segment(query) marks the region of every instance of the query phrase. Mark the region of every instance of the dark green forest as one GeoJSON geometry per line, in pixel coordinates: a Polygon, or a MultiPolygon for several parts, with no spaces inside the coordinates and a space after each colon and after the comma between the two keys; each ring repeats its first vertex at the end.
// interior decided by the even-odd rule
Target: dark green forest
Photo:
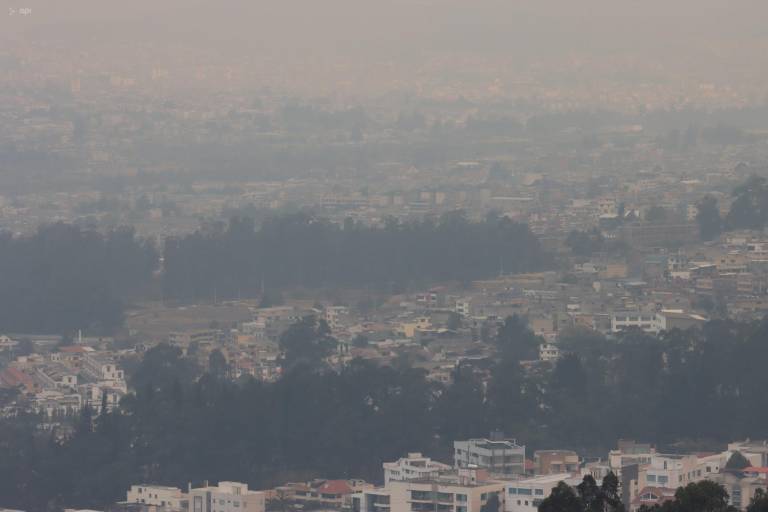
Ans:
{"type": "Polygon", "coordinates": [[[95,507],[123,498],[128,485],[141,481],[181,486],[206,479],[246,481],[255,488],[312,476],[381,479],[381,462],[398,458],[408,451],[419,451],[450,461],[452,440],[485,435],[498,428],[524,442],[530,451],[540,448],[573,448],[585,454],[604,454],[620,437],[650,441],[672,451],[679,441],[721,448],[729,439],[768,437],[768,371],[768,321],[748,323],[712,321],[699,331],[675,331],[656,337],[632,331],[610,340],[594,332],[576,331],[565,336],[561,344],[570,352],[555,364],[520,365],[539,341],[518,318],[510,317],[490,342],[496,345],[496,358],[457,367],[450,386],[428,381],[422,370],[378,365],[359,359],[336,371],[327,367],[321,358],[334,348],[326,328],[310,318],[290,328],[280,341],[288,357],[286,374],[274,384],[248,380],[232,382],[220,377],[221,371],[203,375],[177,348],[163,344],[150,350],[129,378],[136,393],[126,396],[119,410],[93,419],[88,411],[74,420],[74,431],[62,440],[57,432],[35,431],[33,416],[0,422],[0,492],[5,506],[37,511],[62,506],[95,507]]]}
{"type": "Polygon", "coordinates": [[[481,222],[470,222],[462,212],[452,212],[434,220],[405,222],[389,219],[383,227],[370,227],[350,221],[341,226],[302,214],[288,215],[267,220],[258,227],[249,218],[234,218],[226,225],[222,223],[209,226],[185,237],[167,240],[165,248],[164,288],[166,297],[193,299],[258,295],[263,288],[339,286],[375,286],[394,293],[410,283],[424,284],[439,281],[465,281],[497,275],[500,271],[515,273],[544,269],[551,263],[527,225],[516,223],[507,218],[491,215],[481,222]]]}
{"type": "Polygon", "coordinates": [[[159,253],[153,241],[139,238],[131,228],[118,228],[105,233],[61,223],[41,227],[33,235],[0,234],[0,333],[38,333],[71,335],[79,330],[96,334],[111,334],[122,325],[125,307],[133,300],[160,297],[158,285],[164,287],[164,297],[181,300],[211,300],[215,298],[259,297],[266,287],[270,292],[288,287],[350,286],[379,287],[386,291],[398,291],[411,284],[425,284],[446,280],[469,280],[497,275],[499,271],[520,272],[543,269],[552,264],[527,226],[494,215],[479,223],[468,221],[461,212],[454,212],[434,221],[403,223],[391,220],[383,228],[368,227],[350,222],[341,227],[303,214],[271,217],[257,227],[250,218],[234,218],[228,223],[207,224],[193,234],[165,241],[163,275],[156,281],[155,272],[159,267],[159,253]]]}
{"type": "Polygon", "coordinates": [[[725,231],[744,229],[757,230],[763,230],[768,224],[768,181],[764,176],[752,175],[745,182],[734,189],[732,193],[733,201],[726,216],[721,218],[717,199],[710,195],[703,197],[698,204],[698,213],[696,219],[699,226],[700,234],[703,240],[712,240],[725,231]]]}
{"type": "Polygon", "coordinates": [[[103,234],[76,226],[61,223],[40,227],[34,235],[14,236],[6,232],[0,235],[0,333],[26,333],[71,334],[80,329],[99,334],[109,334],[122,325],[124,304],[133,297],[145,293],[153,271],[156,267],[158,255],[151,241],[138,239],[131,228],[118,228],[103,234]]]}

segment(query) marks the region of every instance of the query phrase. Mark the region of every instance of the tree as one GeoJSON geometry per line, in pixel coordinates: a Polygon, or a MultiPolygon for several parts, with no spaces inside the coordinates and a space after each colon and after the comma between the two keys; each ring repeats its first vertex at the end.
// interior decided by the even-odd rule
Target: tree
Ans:
{"type": "Polygon", "coordinates": [[[462,320],[461,315],[455,312],[448,313],[449,314],[446,326],[449,330],[453,330],[454,331],[460,329],[462,326],[462,320]]]}
{"type": "Polygon", "coordinates": [[[618,478],[611,470],[603,479],[601,486],[601,492],[603,503],[603,510],[606,512],[624,512],[625,508],[621,498],[620,485],[618,478]]]}
{"type": "Polygon", "coordinates": [[[220,378],[225,378],[229,371],[229,366],[226,359],[221,350],[217,348],[212,351],[209,356],[209,373],[215,377],[220,378]]]}
{"type": "Polygon", "coordinates": [[[712,481],[704,480],[699,482],[691,483],[684,487],[678,488],[675,494],[675,498],[671,506],[671,510],[675,512],[731,512],[737,510],[733,507],[728,505],[729,496],[725,489],[720,485],[712,481]]]}
{"type": "Polygon", "coordinates": [[[581,483],[577,486],[577,490],[584,512],[603,512],[604,508],[601,490],[594,479],[591,475],[585,475],[581,483]]]}
{"type": "Polygon", "coordinates": [[[29,356],[35,352],[35,348],[33,343],[29,338],[25,338],[20,340],[15,348],[15,354],[18,356],[29,356]]]}
{"type": "Polygon", "coordinates": [[[697,213],[696,218],[699,228],[699,233],[702,240],[707,241],[712,240],[718,237],[722,231],[723,227],[723,221],[720,215],[717,199],[710,195],[706,195],[697,205],[697,213]]]}
{"type": "Polygon", "coordinates": [[[337,342],[331,335],[330,329],[324,320],[318,320],[314,315],[309,315],[291,325],[280,337],[279,344],[282,351],[284,364],[289,369],[299,363],[303,363],[315,368],[323,366],[325,358],[329,356],[337,346],[337,342]]]}
{"type": "Polygon", "coordinates": [[[538,350],[542,340],[531,331],[524,320],[519,315],[515,314],[506,318],[498,330],[495,342],[503,357],[516,361],[538,359],[538,350]]]}
{"type": "Polygon", "coordinates": [[[563,482],[559,482],[548,497],[542,501],[538,508],[538,512],[584,512],[584,506],[582,502],[570,486],[563,482]]]}
{"type": "Polygon", "coordinates": [[[753,174],[745,183],[735,189],[733,193],[735,197],[730,209],[726,218],[726,223],[730,229],[762,229],[768,221],[768,179],[753,174]]]}
{"type": "Polygon", "coordinates": [[[768,493],[763,489],[757,489],[746,510],[746,512],[768,512],[768,493]]]}
{"type": "Polygon", "coordinates": [[[587,257],[592,255],[605,249],[605,240],[602,234],[598,229],[595,228],[589,231],[579,231],[575,230],[570,232],[566,239],[566,244],[574,255],[587,257]]]}
{"type": "Polygon", "coordinates": [[[645,219],[647,222],[657,224],[665,222],[668,219],[669,215],[668,211],[664,208],[660,206],[651,206],[647,211],[645,215],[645,219]]]}
{"type": "Polygon", "coordinates": [[[734,451],[726,462],[725,469],[731,471],[738,471],[743,469],[752,465],[748,459],[739,451],[734,451]]]}

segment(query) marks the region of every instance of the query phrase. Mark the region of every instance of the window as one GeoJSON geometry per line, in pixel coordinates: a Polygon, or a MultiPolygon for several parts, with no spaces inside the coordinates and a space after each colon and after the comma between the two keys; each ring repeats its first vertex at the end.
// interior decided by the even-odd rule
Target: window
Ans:
{"type": "Polygon", "coordinates": [[[486,501],[487,499],[487,493],[483,493],[481,496],[481,501],[486,501]]]}
{"type": "Polygon", "coordinates": [[[528,488],[518,488],[518,494],[524,495],[528,495],[528,496],[532,495],[532,489],[528,488]]]}
{"type": "Polygon", "coordinates": [[[238,501],[234,501],[233,504],[233,506],[239,508],[240,504],[240,502],[238,501]]]}
{"type": "Polygon", "coordinates": [[[659,475],[658,478],[658,483],[661,484],[667,484],[668,482],[668,477],[663,475],[659,475]]]}
{"type": "Polygon", "coordinates": [[[525,502],[525,506],[528,506],[529,505],[529,501],[527,499],[525,502]]]}
{"type": "Polygon", "coordinates": [[[517,489],[515,488],[511,487],[509,488],[508,489],[508,493],[511,495],[517,494],[517,489]]]}
{"type": "Polygon", "coordinates": [[[646,478],[649,483],[656,483],[656,475],[648,474],[646,478]]]}
{"type": "Polygon", "coordinates": [[[535,489],[535,494],[538,495],[542,495],[544,494],[543,489],[535,489]]]}
{"type": "Polygon", "coordinates": [[[456,494],[456,501],[462,502],[466,502],[467,500],[467,495],[465,494],[456,494]]]}

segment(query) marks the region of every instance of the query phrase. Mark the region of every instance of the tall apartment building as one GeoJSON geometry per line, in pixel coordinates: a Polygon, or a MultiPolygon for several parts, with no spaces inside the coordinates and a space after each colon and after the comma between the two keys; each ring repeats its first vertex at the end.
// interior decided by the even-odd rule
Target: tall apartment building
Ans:
{"type": "Polygon", "coordinates": [[[503,434],[497,432],[491,434],[491,439],[472,439],[454,442],[454,462],[456,468],[467,468],[476,467],[488,469],[490,473],[508,475],[525,473],[525,446],[518,445],[515,439],[504,438],[503,434]]]}

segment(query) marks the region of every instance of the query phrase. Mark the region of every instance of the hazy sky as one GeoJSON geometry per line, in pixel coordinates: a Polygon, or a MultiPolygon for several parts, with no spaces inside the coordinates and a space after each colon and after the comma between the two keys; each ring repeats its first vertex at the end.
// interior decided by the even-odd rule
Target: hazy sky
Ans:
{"type": "Polygon", "coordinates": [[[211,39],[234,37],[270,46],[327,48],[349,43],[379,47],[389,43],[399,48],[404,44],[417,43],[448,49],[473,48],[504,51],[509,44],[521,45],[534,52],[539,48],[596,48],[612,46],[658,46],[661,41],[673,44],[680,39],[699,38],[732,41],[768,36],[768,3],[764,0],[4,0],[11,6],[30,6],[34,14],[23,20],[5,18],[4,24],[17,28],[43,24],[63,29],[84,26],[96,21],[123,24],[126,28],[151,27],[157,32],[198,31],[211,39]]]}
{"type": "MultiPolygon", "coordinates": [[[[391,62],[428,61],[424,57],[467,55],[480,58],[501,55],[527,63],[543,61],[558,62],[574,57],[610,66],[614,57],[626,60],[637,57],[646,68],[658,62],[663,74],[672,69],[722,81],[753,74],[751,81],[759,84],[768,71],[768,1],[764,0],[3,0],[13,7],[31,7],[33,15],[23,18],[0,15],[0,34],[11,34],[21,41],[40,39],[88,45],[95,51],[114,43],[138,41],[154,45],[162,52],[166,47],[204,48],[228,54],[236,61],[240,56],[265,56],[300,65],[308,56],[330,62],[387,60],[391,62]]],[[[629,76],[624,62],[623,77],[629,76]]]]}

